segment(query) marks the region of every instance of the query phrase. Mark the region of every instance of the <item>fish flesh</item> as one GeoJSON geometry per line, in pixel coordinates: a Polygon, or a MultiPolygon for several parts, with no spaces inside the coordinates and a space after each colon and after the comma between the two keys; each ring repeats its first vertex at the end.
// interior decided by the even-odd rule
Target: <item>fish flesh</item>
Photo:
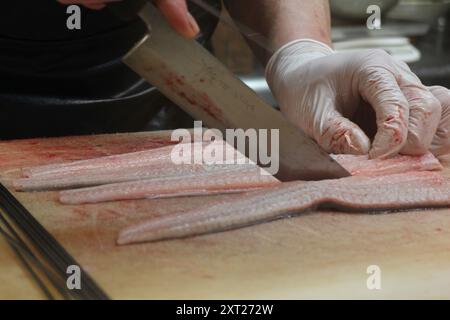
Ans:
{"type": "MultiPolygon", "coordinates": [[[[255,165],[230,165],[216,170],[206,170],[188,175],[176,175],[168,177],[141,180],[122,183],[110,184],[94,187],[61,191],[59,195],[60,202],[66,204],[72,204],[95,203],[109,201],[137,199],[151,199],[172,197],[220,194],[241,192],[274,186],[280,183],[277,179],[255,165]]],[[[203,169],[209,168],[204,166],[203,169]]]]}
{"type": "Polygon", "coordinates": [[[175,146],[170,146],[144,151],[71,162],[66,164],[56,164],[29,168],[25,168],[23,172],[26,177],[13,180],[13,187],[18,191],[52,190],[83,187],[147,179],[186,175],[216,172],[231,167],[230,163],[237,163],[237,170],[244,169],[246,165],[257,167],[254,163],[224,141],[209,142],[186,144],[183,148],[179,148],[181,153],[187,150],[191,151],[186,160],[188,164],[175,164],[171,157],[175,146]],[[209,164],[203,162],[204,150],[220,150],[221,154],[216,159],[218,164],[209,164]]]}
{"type": "Polygon", "coordinates": [[[433,172],[410,172],[384,176],[353,176],[340,179],[309,182],[293,182],[283,183],[275,187],[247,193],[235,197],[232,202],[226,201],[221,201],[214,205],[179,213],[170,214],[149,220],[127,227],[120,232],[117,242],[119,245],[186,237],[221,231],[243,227],[280,218],[290,214],[302,212],[318,208],[333,206],[349,210],[365,211],[384,210],[430,207],[442,207],[450,205],[450,179],[433,172]]]}
{"type": "Polygon", "coordinates": [[[223,141],[216,141],[212,142],[204,142],[184,143],[141,151],[108,156],[91,159],[82,160],[59,164],[52,164],[40,166],[24,168],[22,170],[23,177],[28,178],[43,178],[47,177],[52,178],[64,176],[91,174],[96,174],[104,172],[117,171],[134,168],[145,167],[155,165],[163,165],[172,162],[171,156],[174,149],[178,147],[181,151],[180,157],[184,155],[181,153],[190,149],[190,163],[194,163],[194,160],[202,157],[204,148],[209,145],[213,147],[224,148],[224,152],[236,151],[234,148],[223,141]]]}
{"type": "MultiPolygon", "coordinates": [[[[279,218],[290,214],[332,206],[350,210],[368,211],[450,206],[450,179],[429,171],[443,169],[438,160],[431,153],[418,157],[400,156],[385,160],[369,159],[365,156],[334,156],[337,161],[354,175],[348,178],[307,182],[301,181],[282,183],[259,167],[223,141],[215,142],[227,150],[232,149],[233,160],[245,158],[248,162],[240,165],[195,163],[189,164],[174,164],[171,157],[174,146],[165,147],[146,151],[72,162],[67,164],[56,164],[24,169],[26,178],[17,179],[13,184],[17,190],[36,190],[70,188],[103,185],[84,189],[64,191],[60,193],[60,202],[73,204],[126,199],[153,198],[238,192],[246,192],[229,200],[186,212],[171,214],[146,221],[126,228],[120,232],[117,242],[123,244],[185,237],[238,228],[279,218]]],[[[202,155],[204,142],[190,145],[193,155],[202,155]]]]}
{"type": "MultiPolygon", "coordinates": [[[[253,175],[250,171],[259,168],[255,165],[247,168],[231,167],[218,168],[212,172],[200,171],[208,167],[199,166],[194,176],[194,170],[184,176],[182,171],[177,172],[171,177],[156,179],[148,179],[132,182],[118,183],[90,188],[62,191],[60,195],[60,202],[68,204],[90,203],[119,200],[184,196],[194,196],[221,193],[231,193],[247,191],[254,189],[274,186],[279,180],[269,177],[262,177],[255,171],[253,175]],[[233,170],[237,170],[241,177],[232,177],[228,175],[233,174],[233,170]],[[184,185],[178,185],[176,178],[177,174],[184,185]]],[[[366,156],[342,155],[333,155],[337,162],[354,175],[364,175],[373,176],[414,171],[422,171],[441,170],[442,166],[433,155],[430,153],[423,156],[397,156],[393,158],[384,160],[370,159],[366,156]]],[[[80,178],[80,182],[86,182],[93,177],[80,178]]],[[[130,176],[124,173],[125,177],[130,176]]]]}
{"type": "MultiPolygon", "coordinates": [[[[78,161],[65,164],[50,165],[24,169],[29,177],[17,179],[13,183],[14,190],[21,191],[53,190],[79,188],[124,182],[156,178],[182,176],[196,174],[207,174],[213,171],[217,172],[230,166],[226,164],[222,165],[186,164],[175,165],[171,162],[171,155],[174,145],[160,148],[138,152],[78,161]]],[[[374,159],[370,160],[365,156],[339,155],[333,157],[342,165],[353,174],[366,174],[375,175],[402,172],[409,170],[439,170],[443,168],[437,159],[430,153],[420,157],[400,156],[385,160],[374,159]]],[[[231,159],[235,161],[240,160],[256,167],[254,163],[224,141],[209,142],[211,146],[223,148],[223,155],[232,155],[231,159]]],[[[207,142],[190,144],[193,157],[201,156],[201,153],[207,142]]],[[[127,193],[134,200],[133,194],[127,193]]],[[[117,192],[121,192],[118,185],[117,192]]],[[[220,180],[220,175],[215,177],[220,180]]]]}
{"type": "MultiPolygon", "coordinates": [[[[156,179],[147,179],[134,182],[118,183],[90,188],[62,191],[60,195],[60,202],[69,204],[93,203],[107,201],[150,198],[204,195],[211,194],[240,192],[258,188],[269,187],[274,185],[279,181],[269,177],[261,178],[258,174],[252,175],[248,170],[259,168],[255,165],[247,168],[231,167],[218,168],[212,172],[200,170],[209,168],[200,166],[195,173],[179,176],[184,173],[180,171],[171,177],[156,179]],[[241,173],[241,178],[233,177],[233,185],[229,176],[234,169],[241,173]],[[183,186],[177,184],[176,179],[177,174],[184,182],[183,186]]],[[[355,175],[377,175],[391,173],[398,173],[413,170],[438,170],[443,168],[438,161],[431,153],[421,157],[401,156],[383,161],[375,160],[369,160],[367,156],[340,155],[335,157],[338,162],[355,175]]],[[[82,178],[80,182],[85,182],[93,177],[82,178]]]]}
{"type": "MultiPolygon", "coordinates": [[[[212,178],[219,179],[227,174],[233,173],[250,175],[251,172],[260,174],[265,171],[252,163],[231,165],[227,164],[195,165],[197,164],[187,165],[175,165],[171,163],[167,163],[163,165],[156,165],[139,168],[125,168],[115,172],[102,172],[94,174],[86,174],[61,177],[41,178],[27,178],[17,179],[13,181],[14,190],[21,191],[54,190],[80,188],[94,186],[113,184],[118,184],[121,182],[125,182],[145,180],[149,182],[153,179],[159,179],[177,177],[180,179],[191,176],[204,177],[210,176],[212,178]]],[[[264,175],[270,175],[268,172],[264,175]]]]}
{"type": "Polygon", "coordinates": [[[66,175],[90,172],[97,170],[104,170],[119,169],[123,167],[129,168],[161,163],[166,162],[170,159],[170,153],[173,149],[173,145],[147,150],[108,156],[91,159],[81,160],[65,163],[53,164],[24,168],[22,170],[23,177],[30,178],[42,177],[49,176],[54,177],[58,175],[66,175]]]}
{"type": "Polygon", "coordinates": [[[410,171],[425,171],[442,170],[443,168],[439,161],[432,153],[429,152],[421,156],[412,156],[398,155],[394,157],[386,159],[369,159],[368,155],[362,155],[358,156],[345,154],[339,155],[331,155],[334,159],[352,175],[365,175],[372,176],[385,175],[410,171]]]}
{"type": "Polygon", "coordinates": [[[128,168],[122,168],[119,170],[111,172],[103,172],[88,174],[83,174],[64,176],[28,178],[17,179],[13,181],[14,190],[21,191],[54,190],[63,189],[85,187],[97,185],[108,184],[154,178],[189,175],[201,172],[206,170],[213,171],[222,170],[225,165],[211,165],[207,167],[203,165],[176,165],[169,163],[162,165],[151,165],[146,167],[128,168]]]}

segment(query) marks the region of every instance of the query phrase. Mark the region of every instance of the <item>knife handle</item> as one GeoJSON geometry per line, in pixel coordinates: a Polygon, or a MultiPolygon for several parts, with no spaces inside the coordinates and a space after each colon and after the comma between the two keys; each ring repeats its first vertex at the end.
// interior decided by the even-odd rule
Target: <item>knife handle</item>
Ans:
{"type": "Polygon", "coordinates": [[[146,0],[120,0],[122,1],[112,2],[107,5],[108,9],[121,19],[125,21],[130,21],[136,18],[140,11],[148,1],[146,0]]]}

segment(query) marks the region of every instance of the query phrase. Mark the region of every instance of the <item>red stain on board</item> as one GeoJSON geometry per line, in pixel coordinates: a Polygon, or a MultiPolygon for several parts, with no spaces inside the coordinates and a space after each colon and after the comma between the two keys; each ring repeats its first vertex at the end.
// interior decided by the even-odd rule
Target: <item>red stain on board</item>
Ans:
{"type": "Polygon", "coordinates": [[[118,134],[116,135],[96,135],[76,136],[36,139],[24,139],[18,140],[0,141],[0,170],[7,170],[16,168],[58,163],[94,158],[116,154],[141,151],[165,146],[178,143],[175,141],[170,141],[170,135],[157,136],[159,135],[150,136],[143,134],[127,135],[129,134],[118,134]]]}
{"type": "Polygon", "coordinates": [[[117,211],[112,209],[100,209],[97,215],[97,219],[100,220],[115,220],[118,218],[122,217],[123,215],[117,211]]]}
{"type": "Polygon", "coordinates": [[[88,212],[85,208],[81,207],[74,207],[73,206],[72,211],[77,217],[81,219],[85,219],[89,217],[89,213],[88,212]]]}
{"type": "Polygon", "coordinates": [[[50,153],[45,156],[50,159],[55,158],[59,157],[57,156],[59,155],[54,153],[50,153]]]}

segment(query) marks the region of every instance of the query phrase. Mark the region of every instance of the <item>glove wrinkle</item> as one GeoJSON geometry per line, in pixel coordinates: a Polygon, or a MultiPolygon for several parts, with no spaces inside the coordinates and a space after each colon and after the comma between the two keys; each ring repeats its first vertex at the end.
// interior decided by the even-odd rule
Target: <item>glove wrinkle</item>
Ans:
{"type": "Polygon", "coordinates": [[[312,138],[329,153],[369,154],[369,158],[387,158],[399,153],[412,154],[423,154],[429,149],[436,153],[449,153],[449,97],[448,90],[444,88],[427,89],[404,62],[397,61],[382,49],[337,53],[324,44],[308,39],[301,39],[286,44],[271,57],[266,70],[267,81],[285,116],[312,138]],[[364,112],[361,108],[371,106],[370,112],[364,112]],[[373,142],[368,138],[367,133],[371,134],[373,142]],[[351,120],[360,121],[357,125],[351,120]],[[372,114],[371,120],[366,118],[372,114]]]}
{"type": "Polygon", "coordinates": [[[450,154],[450,91],[446,88],[439,86],[434,86],[429,88],[433,95],[440,101],[442,110],[440,122],[437,130],[432,142],[430,150],[434,153],[433,154],[439,157],[444,156],[450,154]]]}

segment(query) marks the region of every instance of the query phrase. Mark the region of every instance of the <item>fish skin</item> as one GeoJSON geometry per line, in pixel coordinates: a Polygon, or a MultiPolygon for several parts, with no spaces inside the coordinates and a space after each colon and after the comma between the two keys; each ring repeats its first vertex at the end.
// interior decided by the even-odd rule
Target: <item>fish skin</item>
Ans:
{"type": "Polygon", "coordinates": [[[168,155],[173,146],[166,146],[160,148],[123,154],[114,155],[97,158],[81,160],[66,163],[54,164],[23,168],[22,173],[24,177],[31,178],[49,176],[54,177],[58,175],[74,174],[78,172],[88,171],[107,168],[111,165],[115,165],[116,167],[120,167],[122,163],[126,162],[128,166],[139,163],[141,159],[148,159],[149,164],[156,163],[163,159],[167,159],[167,155],[168,155]]]}
{"type": "Polygon", "coordinates": [[[363,175],[372,176],[385,175],[405,172],[410,171],[425,171],[442,170],[443,168],[438,159],[430,152],[429,152],[421,156],[412,156],[398,155],[394,157],[386,159],[369,159],[368,155],[362,155],[358,156],[345,154],[339,155],[331,155],[338,163],[353,175],[363,175]]]}
{"type": "Polygon", "coordinates": [[[222,159],[223,164],[174,164],[171,158],[171,153],[175,145],[150,150],[72,162],[65,164],[43,166],[24,169],[28,177],[13,180],[13,188],[18,191],[29,191],[52,190],[85,187],[153,178],[168,176],[180,176],[197,173],[206,173],[210,171],[216,171],[230,166],[227,162],[240,161],[238,165],[251,165],[257,167],[252,161],[223,141],[216,141],[212,142],[190,143],[184,145],[191,145],[191,160],[199,159],[206,146],[221,148],[225,154],[232,155],[232,159],[222,159]]]}
{"type": "MultiPolygon", "coordinates": [[[[172,214],[131,226],[121,231],[117,243],[122,244],[186,237],[238,228],[279,218],[289,213],[310,210],[325,204],[333,204],[344,208],[363,211],[372,210],[389,210],[450,205],[450,180],[432,172],[416,172],[400,173],[387,176],[382,175],[413,170],[438,170],[442,168],[437,159],[430,155],[414,158],[401,156],[386,160],[370,160],[366,157],[350,156],[337,156],[339,162],[356,176],[340,179],[309,182],[274,183],[268,175],[268,182],[276,184],[265,189],[247,193],[233,197],[233,203],[221,202],[212,206],[183,213],[172,214]]],[[[80,161],[61,165],[53,165],[29,168],[24,171],[30,178],[16,180],[13,185],[19,190],[35,190],[86,186],[146,179],[145,183],[136,182],[136,185],[146,184],[150,177],[159,181],[159,193],[152,196],[165,196],[166,189],[173,196],[177,195],[177,187],[170,187],[170,181],[178,181],[182,177],[189,179],[195,175],[204,175],[205,190],[200,183],[195,190],[189,188],[196,180],[189,181],[186,187],[178,195],[185,195],[197,192],[215,193],[217,185],[225,192],[229,191],[229,184],[243,183],[252,190],[254,177],[243,181],[243,176],[225,175],[223,164],[210,167],[202,164],[196,165],[174,165],[168,157],[173,146],[169,146],[162,150],[162,156],[155,156],[155,149],[140,152],[80,161]],[[216,179],[222,179],[221,184],[212,178],[216,174],[216,179]],[[212,168],[210,172],[205,172],[206,168],[212,168]]],[[[254,163],[250,163],[254,168],[258,168],[254,163]]]]}
{"type": "Polygon", "coordinates": [[[115,183],[135,181],[168,177],[177,177],[181,179],[185,176],[195,175],[199,176],[206,175],[214,175],[215,178],[219,178],[221,173],[232,172],[247,171],[251,168],[259,168],[251,163],[232,166],[227,164],[209,165],[175,165],[171,163],[165,164],[134,168],[124,168],[115,172],[102,172],[94,174],[81,174],[73,176],[69,176],[46,178],[27,178],[17,179],[13,181],[13,188],[17,191],[30,191],[49,190],[70,189],[111,184],[115,183]]]}
{"type": "MultiPolygon", "coordinates": [[[[22,171],[23,176],[29,178],[42,178],[46,177],[51,178],[66,176],[104,172],[113,171],[118,171],[125,168],[127,169],[141,167],[145,167],[151,165],[163,165],[171,161],[171,153],[176,144],[142,151],[114,155],[59,164],[53,164],[33,167],[23,168],[22,171]]],[[[195,143],[185,143],[191,145],[191,152],[198,153],[209,143],[203,142],[197,142],[195,143]]],[[[212,142],[224,145],[223,141],[218,142],[212,142]]],[[[226,146],[231,148],[231,146],[227,145],[226,146]]]]}
{"type": "Polygon", "coordinates": [[[29,191],[52,190],[83,187],[105,184],[152,178],[152,177],[171,176],[180,175],[188,173],[192,174],[202,169],[201,166],[192,165],[164,166],[155,165],[155,166],[132,168],[126,168],[112,172],[103,172],[88,174],[85,173],[77,175],[48,177],[24,178],[13,180],[13,188],[17,191],[29,191]]]}
{"type": "Polygon", "coordinates": [[[392,210],[411,208],[450,206],[450,179],[434,172],[409,172],[385,176],[374,177],[356,176],[340,179],[309,182],[294,182],[284,183],[275,187],[247,193],[234,198],[232,203],[225,201],[220,202],[212,206],[204,207],[186,212],[172,214],[148,220],[121,230],[116,244],[122,245],[141,242],[155,241],[193,236],[243,227],[280,218],[290,213],[301,212],[312,209],[324,204],[332,204],[343,208],[361,211],[392,210]]]}
{"type": "Polygon", "coordinates": [[[171,155],[174,148],[191,146],[191,162],[200,158],[206,147],[222,148],[223,152],[233,156],[234,160],[238,160],[246,159],[250,162],[245,156],[223,140],[217,141],[208,141],[189,143],[181,143],[143,151],[120,154],[90,159],[74,161],[66,163],[45,165],[33,167],[23,168],[22,173],[23,177],[28,178],[51,178],[87,174],[97,174],[100,172],[116,172],[121,170],[160,165],[164,166],[172,162],[171,155]]]}
{"type": "Polygon", "coordinates": [[[216,194],[233,193],[254,190],[266,187],[274,186],[280,183],[276,178],[267,173],[266,174],[257,166],[249,166],[237,165],[229,168],[207,172],[200,172],[196,174],[181,176],[176,176],[127,182],[123,183],[111,184],[95,187],[61,191],[59,197],[60,202],[66,204],[74,204],[95,203],[108,201],[138,199],[148,198],[152,199],[172,197],[206,195],[216,194]]]}
{"type": "MultiPolygon", "coordinates": [[[[13,181],[13,187],[18,191],[29,191],[62,189],[86,187],[104,184],[108,184],[168,176],[183,175],[203,172],[203,165],[175,165],[171,162],[170,155],[174,146],[165,147],[137,152],[79,161],[72,162],[67,164],[51,165],[28,168],[30,178],[23,178],[13,181]]],[[[387,160],[370,159],[366,156],[340,155],[332,155],[340,164],[354,175],[380,175],[404,172],[414,170],[441,170],[442,166],[433,154],[429,153],[423,156],[416,157],[406,156],[398,156],[387,160]]],[[[245,157],[223,141],[211,142],[218,146],[223,146],[225,151],[230,150],[234,153],[234,157],[245,157]]],[[[191,147],[194,152],[201,152],[208,142],[192,143],[191,147]]]]}

